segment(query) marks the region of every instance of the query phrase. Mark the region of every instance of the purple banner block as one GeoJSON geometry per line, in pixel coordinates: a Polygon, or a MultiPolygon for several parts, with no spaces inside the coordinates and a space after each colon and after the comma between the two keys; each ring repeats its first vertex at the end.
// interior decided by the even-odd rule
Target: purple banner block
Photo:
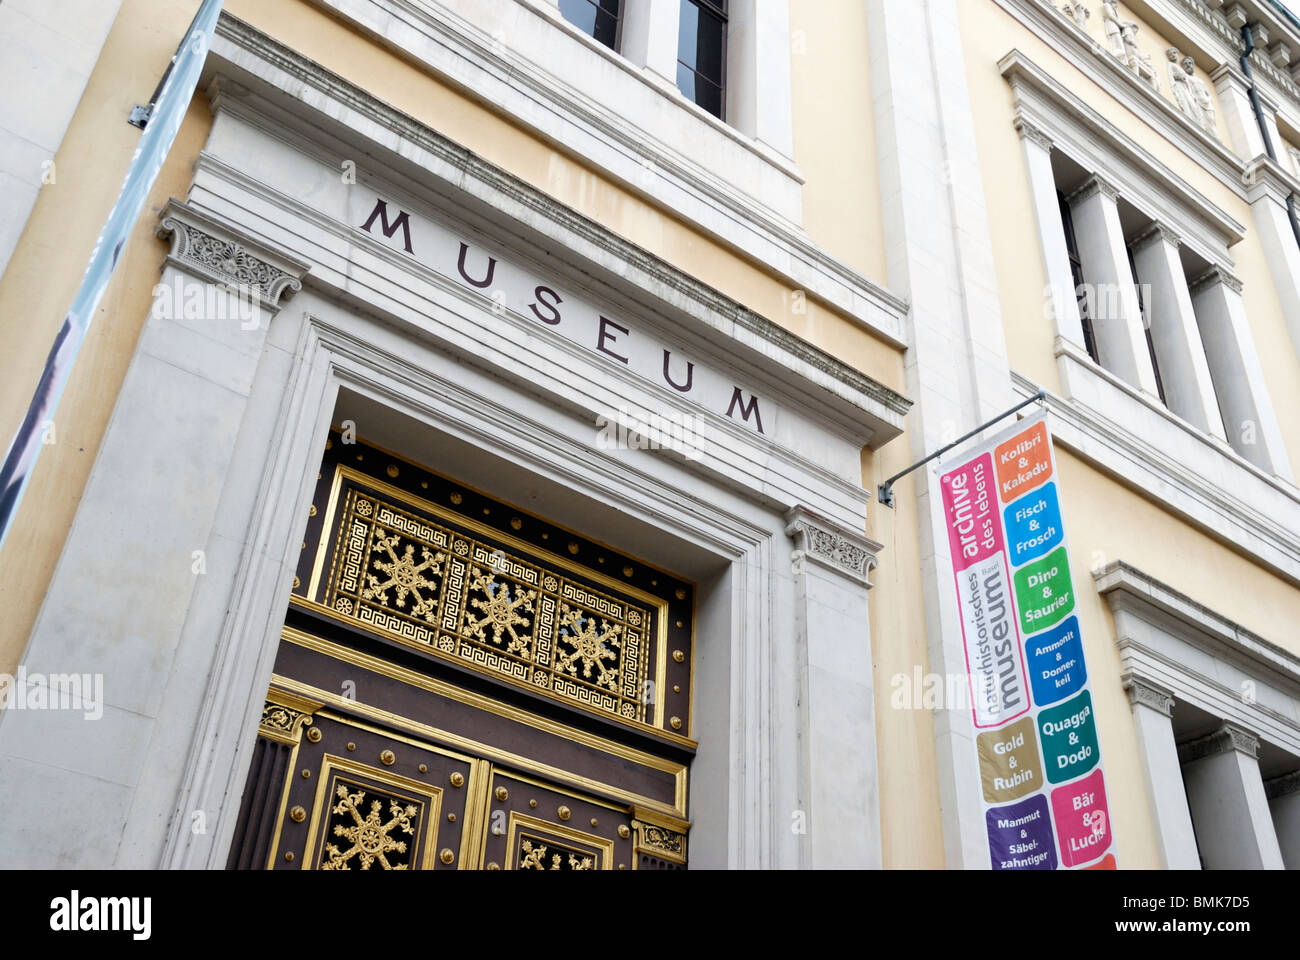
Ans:
{"type": "Polygon", "coordinates": [[[1019,869],[1055,870],[1058,864],[1047,797],[1041,794],[1012,805],[991,808],[985,813],[992,867],[996,870],[1019,869]]]}

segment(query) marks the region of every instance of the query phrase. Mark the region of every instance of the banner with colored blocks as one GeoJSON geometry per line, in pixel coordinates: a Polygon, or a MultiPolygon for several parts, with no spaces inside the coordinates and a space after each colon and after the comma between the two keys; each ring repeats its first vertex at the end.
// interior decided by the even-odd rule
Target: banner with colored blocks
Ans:
{"type": "Polygon", "coordinates": [[[995,869],[1117,868],[1092,698],[1052,445],[1045,414],[1039,413],[961,455],[941,471],[940,482],[971,697],[971,707],[991,866],[995,869]]]}

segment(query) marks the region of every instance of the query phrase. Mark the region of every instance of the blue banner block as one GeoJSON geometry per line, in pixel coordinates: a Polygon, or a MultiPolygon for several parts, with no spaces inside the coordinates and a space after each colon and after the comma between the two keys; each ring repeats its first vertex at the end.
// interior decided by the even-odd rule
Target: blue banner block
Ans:
{"type": "Polygon", "coordinates": [[[1026,655],[1034,703],[1038,706],[1046,706],[1070,696],[1082,688],[1087,679],[1080,629],[1077,617],[1071,616],[1053,629],[1030,637],[1025,641],[1026,655]]]}
{"type": "Polygon", "coordinates": [[[1029,494],[1013,502],[1005,508],[1006,549],[1014,567],[1043,556],[1063,542],[1064,534],[1055,482],[1049,482],[1029,494]]]}

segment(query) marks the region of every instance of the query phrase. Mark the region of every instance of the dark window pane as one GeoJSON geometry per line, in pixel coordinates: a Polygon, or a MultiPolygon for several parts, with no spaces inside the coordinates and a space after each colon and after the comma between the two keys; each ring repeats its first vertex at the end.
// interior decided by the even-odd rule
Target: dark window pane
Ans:
{"type": "Polygon", "coordinates": [[[618,24],[619,0],[558,0],[561,13],[566,20],[611,49],[616,49],[618,24]]]}
{"type": "Polygon", "coordinates": [[[702,77],[696,77],[696,92],[695,102],[716,117],[722,118],[722,88],[702,77]]]}
{"type": "Polygon", "coordinates": [[[717,84],[721,84],[724,44],[724,32],[722,23],[717,17],[701,12],[698,23],[697,55],[694,67],[697,72],[717,84]]]}
{"type": "Polygon", "coordinates": [[[602,10],[597,13],[595,30],[593,34],[594,38],[611,49],[616,49],[618,23],[617,18],[602,10]]]}

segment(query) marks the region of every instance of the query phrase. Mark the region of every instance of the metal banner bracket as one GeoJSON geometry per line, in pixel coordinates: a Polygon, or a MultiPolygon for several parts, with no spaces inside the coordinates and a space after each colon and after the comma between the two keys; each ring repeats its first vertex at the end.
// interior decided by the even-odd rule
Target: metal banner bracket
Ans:
{"type": "Polygon", "coordinates": [[[893,485],[896,481],[978,434],[982,431],[1035,402],[1045,402],[1047,395],[1045,390],[1039,390],[1036,394],[1026,399],[995,417],[978,426],[961,437],[920,460],[915,462],[902,471],[892,476],[878,487],[878,500],[883,506],[894,508],[893,485]]]}

